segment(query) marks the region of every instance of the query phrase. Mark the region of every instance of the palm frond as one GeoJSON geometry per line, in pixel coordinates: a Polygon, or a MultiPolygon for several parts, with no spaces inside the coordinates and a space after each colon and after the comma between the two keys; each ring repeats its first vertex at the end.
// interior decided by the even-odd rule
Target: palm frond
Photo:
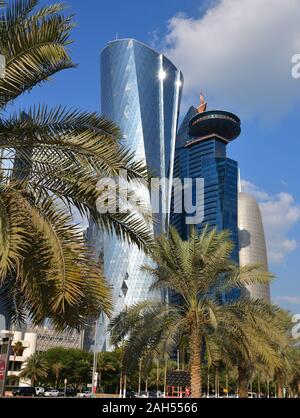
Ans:
{"type": "Polygon", "coordinates": [[[51,76],[60,70],[75,67],[66,48],[70,41],[70,32],[73,27],[72,17],[66,17],[62,14],[56,13],[62,10],[62,5],[58,4],[43,8],[39,10],[34,10],[38,2],[34,0],[15,0],[10,5],[3,13],[0,18],[1,24],[0,48],[6,59],[6,76],[0,80],[0,107],[4,108],[8,102],[14,99],[24,92],[31,89],[38,84],[46,80],[51,76]]]}

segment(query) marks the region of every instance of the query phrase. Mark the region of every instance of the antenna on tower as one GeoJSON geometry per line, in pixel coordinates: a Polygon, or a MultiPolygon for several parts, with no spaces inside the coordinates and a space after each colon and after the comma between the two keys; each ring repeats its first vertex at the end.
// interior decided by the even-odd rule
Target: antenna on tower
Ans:
{"type": "Polygon", "coordinates": [[[202,91],[200,94],[200,103],[198,107],[197,108],[198,113],[202,113],[206,111],[207,105],[207,103],[204,98],[202,91]]]}
{"type": "Polygon", "coordinates": [[[240,168],[238,168],[238,193],[241,193],[242,191],[241,179],[240,168]]]}
{"type": "Polygon", "coordinates": [[[116,38],[114,39],[118,40],[118,32],[116,32],[116,38]]]}

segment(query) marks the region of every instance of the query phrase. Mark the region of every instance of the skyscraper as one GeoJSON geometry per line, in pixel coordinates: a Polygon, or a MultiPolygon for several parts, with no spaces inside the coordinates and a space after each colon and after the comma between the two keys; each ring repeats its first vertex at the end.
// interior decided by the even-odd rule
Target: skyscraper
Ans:
{"type": "MultiPolygon", "coordinates": [[[[203,206],[203,219],[199,222],[195,222],[196,230],[201,231],[206,224],[219,230],[229,229],[231,238],[235,245],[232,255],[234,261],[239,262],[238,243],[237,197],[238,169],[237,162],[226,157],[226,147],[229,142],[240,135],[240,119],[235,115],[226,111],[206,110],[206,105],[203,100],[198,109],[190,107],[178,132],[176,146],[173,177],[182,179],[189,178],[193,180],[192,187],[193,204],[196,205],[196,193],[201,192],[196,187],[196,179],[201,177],[204,181],[204,186],[202,202],[203,206]]],[[[186,225],[186,210],[181,213],[175,213],[174,203],[172,200],[172,209],[171,222],[177,229],[184,239],[188,238],[190,225],[186,225]]]]}
{"type": "MultiPolygon", "coordinates": [[[[238,216],[239,238],[239,251],[240,265],[243,266],[243,265],[259,263],[265,271],[268,271],[267,253],[263,226],[259,207],[254,197],[241,191],[238,195],[238,216]]],[[[257,299],[264,299],[268,302],[270,302],[270,286],[267,284],[255,284],[257,285],[247,286],[247,290],[249,293],[250,297],[257,299]]]]}
{"type": "MultiPolygon", "coordinates": [[[[135,159],[146,163],[150,172],[158,177],[172,177],[178,115],[183,81],[183,77],[180,71],[164,56],[138,41],[131,39],[123,39],[109,42],[101,54],[101,110],[103,115],[112,120],[121,128],[126,144],[135,155],[135,159]]],[[[96,237],[96,246],[103,245],[103,251],[97,250],[103,254],[104,273],[112,288],[113,296],[114,314],[118,313],[125,307],[142,300],[157,296],[149,293],[149,287],[151,280],[148,274],[140,271],[140,266],[148,261],[144,253],[136,248],[105,234],[102,238],[96,237]]],[[[98,349],[109,349],[105,333],[107,318],[101,318],[98,342],[98,349]]],[[[159,212],[154,228],[155,234],[164,231],[168,221],[166,213],[159,212]]],[[[170,204],[170,188],[162,196],[162,202],[167,208],[170,204]]],[[[149,194],[144,199],[150,204],[149,194]]],[[[98,234],[95,230],[93,235],[98,234]]]]}

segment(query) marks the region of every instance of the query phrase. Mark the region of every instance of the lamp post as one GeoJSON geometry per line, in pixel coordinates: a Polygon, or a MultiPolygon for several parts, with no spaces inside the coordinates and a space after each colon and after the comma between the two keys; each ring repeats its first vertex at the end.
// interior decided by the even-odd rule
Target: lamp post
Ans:
{"type": "Polygon", "coordinates": [[[210,396],[210,375],[208,371],[207,378],[207,398],[211,397],[210,396]]]}
{"type": "Polygon", "coordinates": [[[92,381],[92,392],[95,393],[96,393],[97,385],[97,338],[98,322],[98,318],[95,323],[94,343],[93,352],[93,362],[92,381]]]}
{"type": "Polygon", "coordinates": [[[227,394],[226,396],[228,399],[229,395],[229,386],[228,377],[228,373],[226,373],[226,392],[227,394]]]}
{"type": "Polygon", "coordinates": [[[67,391],[67,380],[65,377],[64,382],[64,397],[66,397],[67,391]]]}

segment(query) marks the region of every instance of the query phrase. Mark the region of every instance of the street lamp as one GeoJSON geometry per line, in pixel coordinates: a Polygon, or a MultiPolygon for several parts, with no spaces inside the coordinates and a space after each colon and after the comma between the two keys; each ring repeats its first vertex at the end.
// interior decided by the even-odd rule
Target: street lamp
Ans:
{"type": "Polygon", "coordinates": [[[65,378],[64,381],[64,397],[66,397],[67,393],[67,378],[65,378]]]}
{"type": "Polygon", "coordinates": [[[94,343],[93,352],[93,362],[92,381],[92,392],[96,394],[98,376],[97,371],[97,338],[98,322],[98,318],[95,323],[94,343]]]}

